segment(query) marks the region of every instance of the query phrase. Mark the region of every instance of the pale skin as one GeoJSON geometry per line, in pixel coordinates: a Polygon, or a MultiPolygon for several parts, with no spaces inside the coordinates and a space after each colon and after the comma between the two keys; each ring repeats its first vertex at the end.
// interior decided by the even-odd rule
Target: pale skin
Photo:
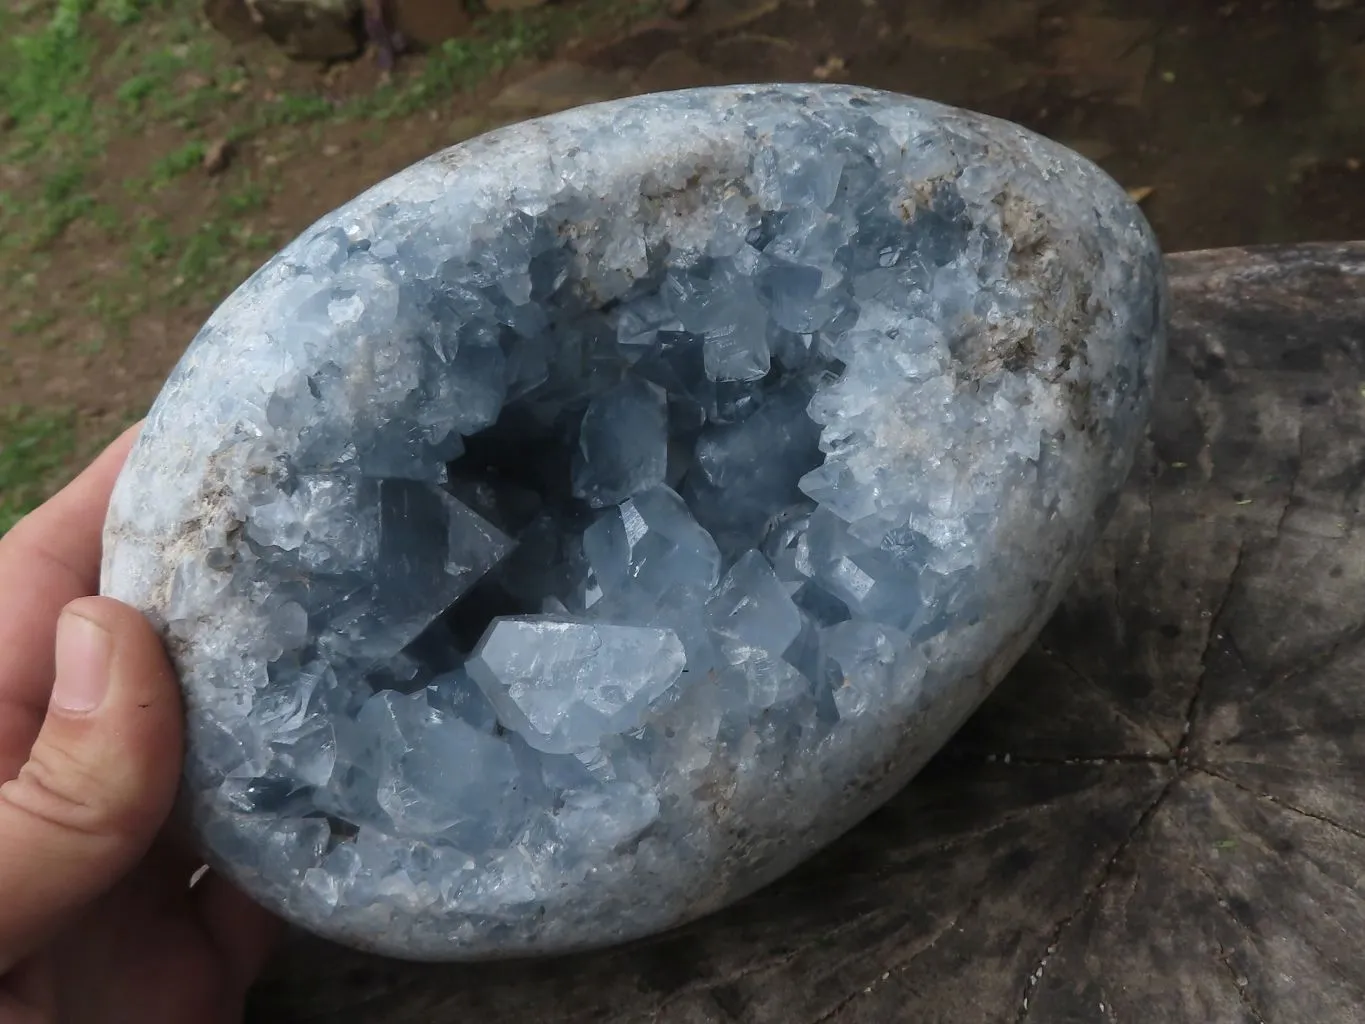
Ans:
{"type": "Polygon", "coordinates": [[[189,885],[201,862],[179,828],[169,822],[182,762],[182,708],[176,679],[156,633],[137,610],[97,594],[102,527],[113,483],[135,437],[135,427],[115,442],[67,487],[0,539],[0,1024],[225,1024],[241,1020],[246,991],[261,969],[280,924],[212,872],[189,885]]]}

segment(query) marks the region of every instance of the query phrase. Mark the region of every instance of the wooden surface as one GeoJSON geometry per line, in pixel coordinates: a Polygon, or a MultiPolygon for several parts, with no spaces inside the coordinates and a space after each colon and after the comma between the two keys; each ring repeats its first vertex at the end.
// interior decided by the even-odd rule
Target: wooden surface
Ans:
{"type": "Polygon", "coordinates": [[[430,968],[387,962],[303,940],[282,955],[254,998],[250,1018],[263,1022],[538,1024],[761,1022],[765,1024],[1020,1024],[1078,1024],[1082,1022],[1328,1024],[1365,1021],[1365,403],[1365,244],[1188,254],[1171,259],[1175,307],[1171,361],[1151,437],[1110,530],[1043,639],[949,748],[902,796],[796,874],[728,912],[675,933],[624,949],[554,961],[430,968]]]}

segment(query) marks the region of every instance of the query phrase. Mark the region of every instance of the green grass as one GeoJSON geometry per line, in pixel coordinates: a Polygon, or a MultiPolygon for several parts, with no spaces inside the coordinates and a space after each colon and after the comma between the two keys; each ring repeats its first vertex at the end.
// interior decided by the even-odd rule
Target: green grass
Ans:
{"type": "Polygon", "coordinates": [[[140,218],[135,226],[132,247],[133,260],[140,270],[147,271],[168,257],[174,249],[174,241],[171,235],[171,229],[164,219],[153,215],[145,215],[140,218]]]}
{"type": "Polygon", "coordinates": [[[44,246],[92,208],[90,181],[111,137],[143,134],[154,123],[186,133],[178,148],[156,160],[145,181],[155,189],[193,170],[203,158],[207,124],[227,112],[234,114],[220,130],[236,143],[274,129],[345,119],[384,121],[406,116],[454,96],[515,63],[547,54],[559,40],[591,26],[595,19],[638,17],[657,12],[660,0],[593,0],[482,18],[474,35],[451,40],[422,60],[406,60],[392,82],[366,95],[341,102],[320,92],[283,90],[264,101],[247,97],[246,72],[230,59],[230,50],[200,21],[196,0],[29,0],[0,10],[0,115],[7,127],[0,135],[0,163],[40,164],[47,180],[40,203],[30,205],[27,229],[6,231],[30,247],[44,246]],[[96,45],[98,37],[117,39],[110,53],[96,45]],[[92,87],[98,80],[109,98],[96,102],[92,87]]]}
{"type": "Polygon", "coordinates": [[[12,406],[0,409],[0,534],[7,532],[21,517],[44,500],[61,481],[76,449],[76,419],[71,413],[39,410],[23,406],[12,406]]]}
{"type": "MultiPolygon", "coordinates": [[[[152,160],[146,171],[121,183],[129,196],[159,191],[200,168],[207,146],[207,121],[236,104],[242,114],[218,129],[237,144],[264,132],[345,119],[383,123],[435,105],[521,60],[536,58],[596,18],[647,15],[659,7],[658,0],[598,0],[483,18],[475,35],[450,41],[421,61],[406,61],[392,82],[346,102],[314,92],[282,91],[263,100],[242,100],[244,71],[228,59],[223,43],[198,21],[196,0],[30,0],[29,5],[0,10],[0,65],[13,70],[0,78],[0,111],[10,128],[0,139],[0,162],[34,166],[36,196],[0,195],[0,249],[41,250],[76,222],[88,218],[112,236],[127,239],[127,267],[143,269],[174,257],[176,289],[198,293],[215,273],[231,274],[241,260],[228,251],[237,245],[246,256],[259,250],[259,236],[229,229],[216,218],[177,240],[148,225],[145,211],[120,215],[118,198],[101,204],[97,188],[99,164],[110,138],[144,132],[154,123],[185,133],[177,147],[152,160]],[[112,53],[102,53],[96,45],[100,23],[117,42],[112,53]],[[93,98],[94,75],[101,76],[108,99],[97,103],[93,98]]],[[[228,199],[223,216],[238,216],[259,206],[259,200],[239,195],[228,199]]]]}
{"type": "Polygon", "coordinates": [[[32,237],[36,244],[45,244],[58,236],[69,224],[94,211],[97,202],[87,186],[88,167],[82,162],[73,162],[56,170],[47,177],[42,186],[36,210],[38,218],[32,237]]]}
{"type": "Polygon", "coordinates": [[[59,0],[45,24],[25,33],[23,21],[34,21],[33,14],[26,19],[12,9],[0,10],[0,30],[4,41],[0,45],[0,66],[7,70],[0,78],[0,106],[10,122],[18,156],[30,156],[53,136],[74,136],[90,130],[92,102],[84,87],[90,73],[93,42],[80,30],[82,18],[90,8],[89,0],[59,0]]]}
{"type": "MultiPolygon", "coordinates": [[[[544,57],[565,39],[659,12],[663,0],[587,0],[478,19],[475,32],[422,57],[404,58],[391,80],[364,95],[336,96],[321,84],[312,89],[288,88],[298,72],[287,70],[277,86],[264,81],[260,66],[241,67],[231,46],[202,23],[201,0],[0,0],[0,179],[0,316],[26,344],[88,352],[127,338],[135,321],[149,311],[209,305],[224,295],[285,240],[270,207],[275,170],[251,173],[249,156],[240,156],[209,184],[201,169],[209,144],[224,138],[246,155],[263,150],[275,164],[315,152],[337,121],[360,122],[359,136],[378,146],[398,127],[392,121],[441,106],[517,62],[544,57]],[[54,245],[64,234],[99,249],[99,266],[81,264],[77,245],[54,245]]],[[[0,533],[47,496],[88,448],[76,415],[24,406],[0,407],[0,533]]],[[[282,56],[264,58],[288,68],[282,56]]]]}
{"type": "Polygon", "coordinates": [[[225,194],[220,202],[227,214],[237,216],[263,209],[267,201],[267,192],[264,186],[253,180],[247,180],[240,184],[238,188],[225,194]]]}
{"type": "Polygon", "coordinates": [[[546,51],[555,38],[556,20],[563,20],[560,10],[550,9],[492,20],[480,36],[448,40],[426,60],[419,73],[354,105],[353,113],[387,119],[410,114],[436,101],[467,89],[519,60],[532,58],[546,51]]]}
{"type": "Polygon", "coordinates": [[[16,335],[38,334],[54,324],[58,318],[56,311],[50,310],[30,311],[23,315],[13,324],[12,328],[16,335]]]}
{"type": "Polygon", "coordinates": [[[242,275],[240,266],[243,261],[255,265],[282,241],[256,229],[243,218],[265,207],[267,190],[257,182],[248,180],[217,198],[212,216],[197,224],[187,235],[177,236],[165,222],[155,217],[144,218],[139,224],[133,247],[134,258],[144,271],[153,269],[169,281],[171,298],[201,298],[207,300],[220,296],[242,275]]]}
{"type": "Polygon", "coordinates": [[[481,18],[475,34],[449,40],[427,55],[415,72],[399,74],[392,82],[375,90],[372,94],[333,106],[317,96],[281,96],[280,110],[274,123],[304,123],[325,118],[387,120],[408,116],[465,91],[518,62],[543,57],[552,52],[556,44],[606,18],[642,18],[662,12],[663,0],[587,0],[575,4],[555,5],[481,18]]]}
{"type": "Polygon", "coordinates": [[[202,141],[194,138],[154,162],[149,177],[153,188],[163,187],[175,179],[201,166],[208,146],[202,141]]]}

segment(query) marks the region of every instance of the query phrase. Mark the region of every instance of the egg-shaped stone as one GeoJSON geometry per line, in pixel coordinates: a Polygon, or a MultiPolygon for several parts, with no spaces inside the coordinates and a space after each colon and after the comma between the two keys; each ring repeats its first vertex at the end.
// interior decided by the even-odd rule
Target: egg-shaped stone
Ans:
{"type": "Polygon", "coordinates": [[[1121,188],[1081,156],[1014,125],[912,98],[845,86],[698,89],[596,105],[498,130],[415,164],[320,220],[252,276],[211,317],[164,386],[116,487],[107,526],[102,591],[142,609],[162,632],[183,681],[189,725],[185,798],[209,862],[264,905],[314,932],[357,946],[412,959],[468,959],[585,949],[654,933],[719,908],[777,877],[875,809],[927,761],[1000,679],[1042,626],[1109,511],[1145,426],[1164,350],[1165,282],[1153,232],[1121,188]]]}

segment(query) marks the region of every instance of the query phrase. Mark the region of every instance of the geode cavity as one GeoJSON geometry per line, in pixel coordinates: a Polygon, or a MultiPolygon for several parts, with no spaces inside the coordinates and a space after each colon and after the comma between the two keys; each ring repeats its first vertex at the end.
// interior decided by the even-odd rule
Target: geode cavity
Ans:
{"type": "Polygon", "coordinates": [[[211,317],[162,392],[115,492],[106,537],[103,590],[144,610],[162,630],[182,675],[191,725],[185,796],[212,863],[265,904],[315,932],[397,956],[452,959],[578,949],[645,935],[710,911],[766,883],[851,826],[906,782],[998,681],[1053,608],[1129,468],[1163,352],[1165,291],[1157,246],[1143,217],[1110,178],[1073,153],[1010,124],[904,97],[846,87],[782,87],[688,91],[594,106],[498,131],[420,162],[322,219],[252,277],[211,317]]]}

